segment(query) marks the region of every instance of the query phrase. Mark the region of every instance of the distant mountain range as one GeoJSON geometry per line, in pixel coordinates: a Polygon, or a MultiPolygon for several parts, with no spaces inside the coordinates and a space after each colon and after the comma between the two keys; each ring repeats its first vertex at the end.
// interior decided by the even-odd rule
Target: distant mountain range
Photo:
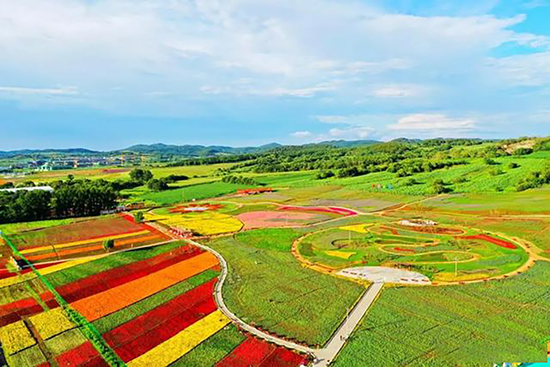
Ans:
{"type": "Polygon", "coordinates": [[[119,151],[120,152],[130,152],[148,154],[161,154],[176,155],[184,157],[205,157],[226,154],[240,154],[255,153],[277,148],[283,146],[277,143],[273,143],[256,147],[244,147],[238,148],[226,146],[214,146],[192,145],[168,145],[160,143],[148,145],[144,144],[135,145],[119,151]]]}
{"type": "Polygon", "coordinates": [[[102,152],[81,148],[69,148],[67,149],[28,149],[8,151],[0,151],[0,157],[6,157],[6,158],[24,155],[43,154],[45,155],[52,154],[81,155],[92,154],[98,154],[102,152]]]}
{"type": "MultiPolygon", "coordinates": [[[[160,143],[154,144],[139,144],[123,149],[104,152],[91,150],[82,148],[60,149],[29,149],[9,151],[0,151],[0,158],[7,158],[19,156],[40,155],[93,155],[130,153],[153,154],[161,154],[179,156],[187,158],[198,157],[210,157],[220,155],[249,154],[258,153],[277,148],[282,147],[280,143],[272,143],[260,146],[240,147],[218,146],[190,145],[171,145],[160,143]]],[[[336,147],[353,147],[378,143],[380,141],[370,140],[357,140],[353,141],[337,140],[306,144],[304,146],[317,145],[328,145],[336,147]]]]}

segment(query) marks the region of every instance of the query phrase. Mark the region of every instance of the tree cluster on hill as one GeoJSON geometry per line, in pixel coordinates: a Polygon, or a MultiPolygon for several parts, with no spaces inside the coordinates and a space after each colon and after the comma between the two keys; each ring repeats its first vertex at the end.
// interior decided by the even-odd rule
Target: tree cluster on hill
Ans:
{"type": "Polygon", "coordinates": [[[528,189],[536,188],[550,183],[550,163],[547,163],[543,169],[539,171],[535,171],[530,173],[524,178],[520,181],[516,187],[516,191],[524,191],[528,189]]]}
{"type": "MultiPolygon", "coordinates": [[[[260,173],[308,170],[320,170],[327,173],[331,172],[339,177],[350,177],[364,175],[371,173],[385,171],[394,172],[403,177],[420,172],[426,172],[467,163],[464,159],[468,156],[464,151],[457,151],[451,154],[452,150],[442,150],[442,146],[450,147],[482,144],[476,140],[471,141],[467,140],[440,139],[421,142],[390,142],[352,148],[337,148],[329,146],[310,146],[284,147],[270,151],[249,162],[233,166],[231,170],[249,170],[260,173]]],[[[319,179],[328,178],[320,174],[319,179]]],[[[490,155],[498,157],[496,153],[490,155]]]]}

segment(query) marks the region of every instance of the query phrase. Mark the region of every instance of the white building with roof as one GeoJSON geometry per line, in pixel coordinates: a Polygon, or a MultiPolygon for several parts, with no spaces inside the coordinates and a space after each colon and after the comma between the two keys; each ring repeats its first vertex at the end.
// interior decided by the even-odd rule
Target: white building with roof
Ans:
{"type": "Polygon", "coordinates": [[[54,189],[50,186],[36,186],[34,187],[28,187],[14,188],[0,189],[0,192],[9,192],[28,191],[36,191],[34,190],[43,191],[54,192],[54,189]]]}

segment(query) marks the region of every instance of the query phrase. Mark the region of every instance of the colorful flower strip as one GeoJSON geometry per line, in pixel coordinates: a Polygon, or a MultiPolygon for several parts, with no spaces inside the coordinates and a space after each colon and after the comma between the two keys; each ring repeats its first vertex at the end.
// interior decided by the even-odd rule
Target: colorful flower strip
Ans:
{"type": "Polygon", "coordinates": [[[173,299],[150,311],[125,323],[103,335],[104,339],[113,347],[125,344],[132,340],[164,323],[168,320],[187,310],[192,309],[198,304],[206,300],[212,300],[212,296],[215,283],[217,279],[215,278],[173,299]]]}
{"type": "MultiPolygon", "coordinates": [[[[131,310],[135,307],[148,307],[145,303],[152,298],[165,298],[166,294],[162,296],[165,291],[159,293],[106,317],[117,316],[125,316],[128,311],[131,317],[126,321],[103,333],[103,338],[112,346],[121,350],[123,345],[128,345],[127,350],[132,351],[131,342],[140,337],[147,339],[151,338],[151,334],[145,335],[152,329],[158,326],[158,330],[163,330],[164,324],[171,318],[183,312],[189,313],[188,309],[203,310],[202,305],[197,307],[197,303],[208,301],[212,303],[207,313],[213,312],[216,308],[212,301],[212,291],[216,278],[204,277],[210,274],[206,271],[190,279],[177,284],[172,289],[177,292],[173,298],[167,302],[160,302],[154,307],[138,316],[134,316],[139,310],[131,310]],[[186,291],[184,285],[191,288],[186,291]],[[184,290],[182,294],[178,291],[184,290]]],[[[53,355],[57,356],[56,359],[60,365],[80,365],[84,363],[86,358],[94,358],[95,355],[83,341],[74,345],[70,349],[54,351],[53,355]]],[[[197,321],[205,315],[197,314],[190,324],[197,321]]],[[[176,323],[179,327],[178,332],[189,325],[176,323]]],[[[165,340],[157,337],[158,341],[155,346],[165,340]]],[[[95,327],[100,330],[106,327],[95,327]]],[[[66,337],[74,339],[71,335],[66,337]]],[[[115,320],[119,322],[119,317],[115,320]]]]}
{"type": "Polygon", "coordinates": [[[232,353],[227,356],[216,365],[216,367],[240,367],[257,366],[271,353],[275,350],[275,346],[253,337],[250,337],[237,347],[232,353]]]}
{"type": "Polygon", "coordinates": [[[102,241],[108,239],[118,239],[141,235],[151,233],[147,230],[141,230],[141,228],[137,228],[136,231],[122,234],[107,236],[103,236],[98,238],[90,239],[83,240],[60,244],[37,247],[25,249],[20,251],[20,253],[25,255],[45,251],[52,251],[65,248],[79,246],[83,245],[102,241]]]}
{"type": "Polygon", "coordinates": [[[283,347],[277,347],[275,351],[262,361],[259,367],[295,367],[303,365],[307,365],[308,359],[307,357],[298,354],[283,347]]]}
{"type": "Polygon", "coordinates": [[[350,209],[334,207],[313,207],[291,206],[282,206],[277,209],[281,210],[304,211],[308,211],[325,213],[336,214],[346,216],[358,215],[356,211],[350,209]]]}
{"type": "Polygon", "coordinates": [[[105,366],[109,366],[101,357],[98,351],[94,347],[91,342],[87,341],[87,342],[74,349],[60,355],[55,358],[56,362],[60,366],[68,367],[85,366],[91,363],[97,363],[98,359],[105,366]]]}
{"type": "Polygon", "coordinates": [[[488,235],[484,234],[476,234],[478,235],[475,235],[456,237],[458,239],[465,239],[482,240],[496,245],[505,248],[515,250],[513,249],[518,249],[516,245],[508,241],[492,237],[488,235]]]}
{"type": "MultiPolygon", "coordinates": [[[[204,252],[204,251],[196,247],[183,246],[169,252],[158,255],[152,258],[129,264],[125,266],[117,267],[89,276],[76,282],[70,283],[57,288],[57,292],[69,303],[85,298],[108,289],[148,275],[172,265],[190,258],[204,252]]],[[[35,314],[43,311],[43,308],[38,304],[34,298],[28,298],[23,300],[17,301],[0,307],[1,314],[0,321],[1,326],[20,320],[22,316],[35,314]]],[[[51,292],[47,292],[41,295],[42,300],[46,303],[49,308],[59,307],[51,292]]]]}
{"type": "Polygon", "coordinates": [[[30,321],[34,326],[42,339],[46,340],[73,328],[77,326],[70,321],[62,308],[57,308],[33,316],[29,318],[30,321]]]}
{"type": "MultiPolygon", "coordinates": [[[[89,262],[97,259],[106,255],[96,255],[98,256],[90,257],[85,259],[81,259],[68,261],[45,268],[40,270],[41,275],[45,275],[50,274],[59,271],[67,269],[71,267],[89,262]]],[[[4,279],[0,279],[0,288],[2,288],[30,280],[36,278],[36,274],[29,272],[22,275],[16,277],[4,279]]]]}
{"type": "Polygon", "coordinates": [[[221,329],[231,321],[218,310],[217,310],[191,325],[171,338],[145,353],[127,363],[127,367],[149,367],[152,365],[162,367],[167,366],[175,361],[221,329]]]}
{"type": "Polygon", "coordinates": [[[210,314],[216,312],[217,308],[212,296],[179,313],[165,322],[159,325],[127,343],[114,348],[118,355],[126,362],[135,359],[174,337],[180,332],[210,314]]]}
{"type": "Polygon", "coordinates": [[[283,347],[279,347],[253,337],[249,338],[232,351],[232,353],[228,355],[217,364],[216,367],[295,367],[307,363],[307,358],[287,349],[283,347]]]}
{"type": "Polygon", "coordinates": [[[28,249],[37,247],[48,246],[53,243],[65,243],[83,240],[89,240],[132,232],[145,229],[138,225],[133,225],[119,217],[110,217],[78,222],[71,224],[48,228],[37,232],[33,231],[33,233],[38,233],[43,234],[39,237],[35,236],[29,236],[24,233],[13,236],[12,241],[20,248],[28,249]]]}
{"type": "MultiPolygon", "coordinates": [[[[37,255],[31,255],[26,257],[30,261],[38,261],[63,257],[77,254],[81,255],[87,253],[97,251],[103,251],[104,249],[102,242],[97,244],[89,246],[73,248],[60,251],[46,253],[37,255]]],[[[127,240],[116,241],[114,245],[115,248],[119,248],[129,244],[134,244],[142,246],[146,244],[158,242],[166,237],[155,235],[148,235],[150,236],[132,238],[127,240]]]]}
{"type": "Polygon", "coordinates": [[[192,258],[176,264],[144,277],[80,300],[71,304],[72,307],[86,318],[90,322],[109,314],[140,300],[192,276],[197,274],[213,266],[217,265],[217,258],[211,254],[206,252],[192,258]]]}
{"type": "Polygon", "coordinates": [[[12,324],[0,328],[0,339],[4,352],[8,354],[8,355],[12,355],[22,350],[32,346],[36,344],[36,340],[32,336],[29,330],[23,321],[19,321],[12,324]]]}
{"type": "Polygon", "coordinates": [[[105,342],[97,331],[89,321],[69,305],[57,292],[52,284],[34,267],[32,263],[27,260],[18,250],[16,246],[11,242],[5,234],[0,233],[0,235],[9,246],[15,256],[19,256],[25,263],[33,269],[33,273],[37,276],[40,282],[55,296],[56,300],[67,313],[70,319],[81,328],[82,332],[98,351],[105,360],[113,367],[121,367],[125,365],[120,359],[105,342]]]}

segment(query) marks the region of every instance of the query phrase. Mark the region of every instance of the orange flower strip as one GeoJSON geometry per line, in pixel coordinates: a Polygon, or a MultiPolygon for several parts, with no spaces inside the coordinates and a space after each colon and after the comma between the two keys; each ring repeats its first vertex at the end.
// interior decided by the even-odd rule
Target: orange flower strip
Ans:
{"type": "MultiPolygon", "coordinates": [[[[94,245],[74,248],[53,252],[31,256],[27,256],[28,261],[36,261],[60,257],[67,256],[75,254],[79,254],[101,250],[103,249],[103,244],[99,243],[94,245]]],[[[164,239],[160,236],[155,234],[149,236],[133,238],[124,240],[115,241],[115,248],[124,246],[132,243],[136,244],[140,244],[147,241],[159,239],[164,239]]]]}
{"type": "Polygon", "coordinates": [[[72,307],[90,321],[93,321],[123,308],[160,291],[179,282],[202,272],[218,264],[217,258],[213,255],[209,253],[203,253],[192,258],[166,268],[147,276],[80,300],[71,304],[72,307]]]}

